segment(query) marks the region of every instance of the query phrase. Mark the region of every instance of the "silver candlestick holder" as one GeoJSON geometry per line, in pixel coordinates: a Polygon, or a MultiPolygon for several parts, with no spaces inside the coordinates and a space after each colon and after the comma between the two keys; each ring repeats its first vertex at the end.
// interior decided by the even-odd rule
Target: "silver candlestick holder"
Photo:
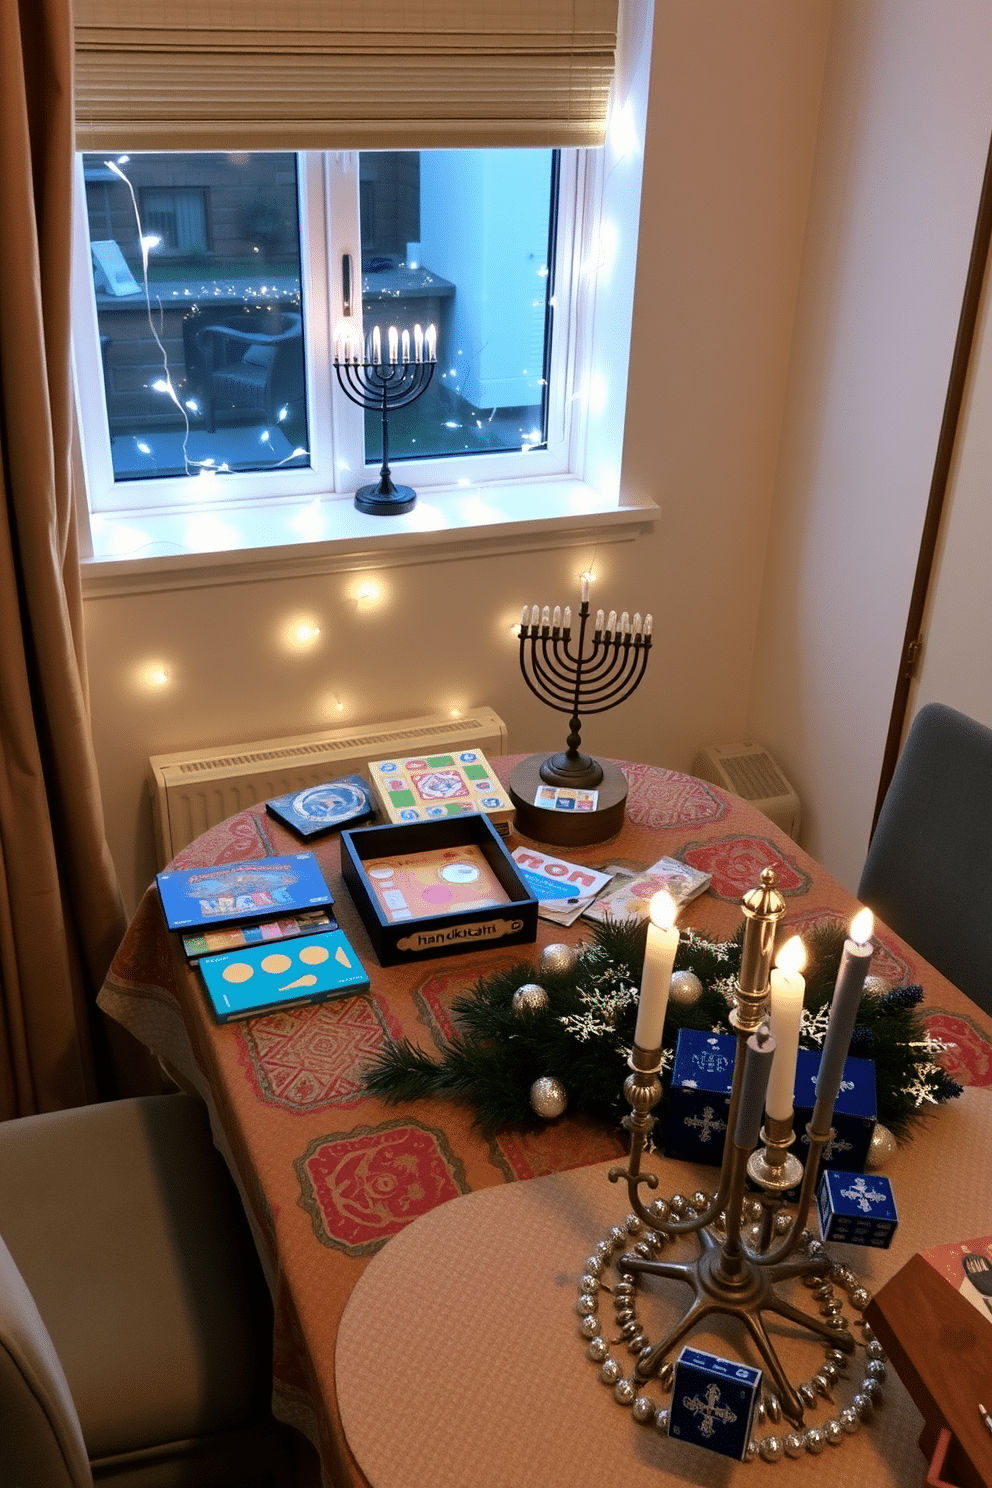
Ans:
{"type": "Polygon", "coordinates": [[[632,1407],[635,1420],[653,1424],[666,1435],[670,1416],[644,1393],[648,1380],[670,1389],[674,1377],[672,1352],[708,1317],[733,1318],[753,1344],[772,1383],[758,1408],[758,1421],[772,1424],[772,1433],[749,1442],[746,1455],[768,1460],[817,1452],[856,1431],[870,1414],[885,1375],[884,1354],[864,1319],[858,1319],[866,1369],[849,1402],[821,1426],[807,1426],[806,1413],[830,1399],[858,1346],[835,1286],[847,1291],[852,1307],[860,1314],[872,1298],[849,1268],[836,1263],[805,1227],[824,1149],[832,1136],[833,1100],[818,1099],[808,1126],[809,1151],[804,1168],[789,1150],[794,1140],[793,1120],[765,1120],[756,1146],[742,1131],[741,1113],[748,1045],[763,1029],[775,928],[786,907],[768,868],[759,887],[744,896],[745,934],[736,1006],[731,1015],[737,1047],[723,1158],[716,1192],[644,1201],[641,1190],[656,1190],[659,1177],[641,1164],[656,1119],[652,1112],[661,1097],[661,1051],[633,1047],[624,1091],[632,1110],[623,1122],[631,1137],[628,1164],[609,1169],[610,1182],[626,1182],[630,1212],[624,1225],[615,1227],[586,1263],[578,1306],[589,1354],[620,1403],[632,1407]],[[636,1288],[642,1277],[676,1281],[688,1288],[692,1297],[680,1320],[656,1343],[649,1342],[636,1312],[636,1288]],[[823,1346],[826,1358],[811,1378],[796,1385],[789,1380],[764,1321],[768,1313],[803,1331],[823,1346]],[[629,1377],[611,1352],[598,1315],[600,1294],[611,1290],[622,1342],[636,1361],[629,1377]],[[819,1317],[783,1297],[780,1285],[795,1278],[811,1289],[819,1317]],[[660,1259],[660,1250],[680,1237],[695,1237],[699,1254],[687,1261],[660,1259]],[[800,1185],[794,1212],[785,1210],[786,1193],[800,1185]],[[604,1273],[615,1262],[617,1280],[611,1288],[604,1273]],[[747,1193],[748,1177],[758,1193],[747,1193]]]}

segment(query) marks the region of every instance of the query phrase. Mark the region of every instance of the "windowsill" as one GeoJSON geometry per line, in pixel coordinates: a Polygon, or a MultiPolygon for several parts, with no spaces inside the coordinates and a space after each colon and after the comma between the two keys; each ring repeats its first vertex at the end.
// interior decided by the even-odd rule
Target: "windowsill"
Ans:
{"type": "Polygon", "coordinates": [[[85,597],[243,582],[247,580],[455,559],[579,544],[590,539],[628,542],[651,528],[659,508],[648,500],[627,507],[573,479],[562,478],[507,484],[428,492],[409,513],[388,518],[357,512],[351,499],[339,497],[183,511],[95,515],[91,519],[93,555],[81,564],[85,597]]]}

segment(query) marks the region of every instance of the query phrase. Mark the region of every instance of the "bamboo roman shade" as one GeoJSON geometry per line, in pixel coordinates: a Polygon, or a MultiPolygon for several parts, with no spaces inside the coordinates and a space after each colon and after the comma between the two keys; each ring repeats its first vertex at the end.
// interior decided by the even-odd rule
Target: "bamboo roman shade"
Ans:
{"type": "Polygon", "coordinates": [[[346,5],[337,0],[75,0],[77,147],[86,150],[150,150],[351,149],[508,146],[587,146],[602,143],[614,60],[618,0],[366,0],[346,5]]]}

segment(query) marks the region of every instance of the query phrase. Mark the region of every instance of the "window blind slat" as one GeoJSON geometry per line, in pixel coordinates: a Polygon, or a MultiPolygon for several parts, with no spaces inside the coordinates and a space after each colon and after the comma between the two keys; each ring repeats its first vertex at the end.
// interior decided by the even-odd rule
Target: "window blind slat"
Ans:
{"type": "Polygon", "coordinates": [[[76,141],[80,149],[328,149],[594,145],[602,142],[614,62],[617,0],[564,0],[525,7],[517,0],[492,0],[487,6],[455,0],[398,0],[368,5],[350,22],[327,0],[300,0],[280,7],[281,27],[272,28],[272,1],[201,0],[188,8],[180,0],[76,0],[76,141]]]}

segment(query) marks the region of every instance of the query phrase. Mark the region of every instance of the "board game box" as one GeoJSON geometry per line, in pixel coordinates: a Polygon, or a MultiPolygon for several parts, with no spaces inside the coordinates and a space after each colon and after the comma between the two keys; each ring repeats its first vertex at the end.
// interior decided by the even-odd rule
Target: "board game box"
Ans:
{"type": "Polygon", "coordinates": [[[336,920],[329,910],[319,908],[300,912],[291,916],[242,924],[224,925],[190,932],[182,936],[183,949],[188,959],[195,960],[199,957],[321,932],[338,928],[336,920]]]}
{"type": "Polygon", "coordinates": [[[374,761],[368,765],[369,777],[378,803],[389,823],[431,822],[483,813],[503,836],[507,836],[514,817],[513,805],[482,752],[476,748],[449,753],[374,761]]]}
{"type": "Polygon", "coordinates": [[[333,899],[312,853],[306,852],[291,856],[266,858],[185,870],[165,870],[157,874],[157,885],[168,929],[173,930],[290,915],[294,912],[332,903],[333,899]]]}
{"type": "Polygon", "coordinates": [[[201,959],[199,970],[218,1021],[222,1022],[367,990],[370,982],[358,957],[342,931],[338,930],[293,939],[276,946],[255,946],[201,959]]]}
{"type": "Polygon", "coordinates": [[[375,803],[370,786],[361,776],[353,774],[322,784],[310,786],[266,801],[266,811],[306,840],[348,824],[358,824],[374,815],[375,803]]]}
{"type": "Polygon", "coordinates": [[[341,837],[342,876],[363,920],[379,962],[385,966],[488,947],[514,945],[536,940],[538,903],[521,878],[496,829],[483,813],[433,821],[343,830],[341,837]]]}

